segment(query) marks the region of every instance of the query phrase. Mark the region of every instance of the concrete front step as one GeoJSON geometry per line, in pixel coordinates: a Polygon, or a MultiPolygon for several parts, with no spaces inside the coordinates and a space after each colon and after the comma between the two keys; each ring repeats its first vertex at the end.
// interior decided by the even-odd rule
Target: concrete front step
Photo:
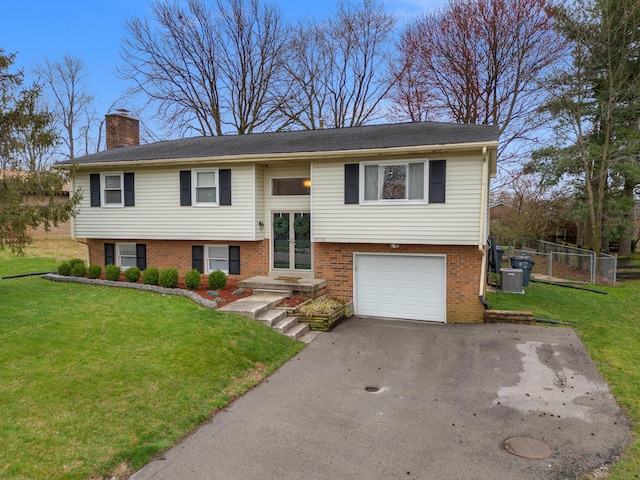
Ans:
{"type": "Polygon", "coordinates": [[[220,311],[235,313],[254,319],[256,319],[277,305],[280,301],[288,297],[281,295],[253,295],[235,301],[218,309],[220,311]]]}
{"type": "Polygon", "coordinates": [[[301,339],[305,334],[310,331],[309,325],[304,323],[298,323],[298,324],[288,329],[284,334],[288,336],[297,340],[301,339]]]}
{"type": "Polygon", "coordinates": [[[292,290],[284,290],[264,288],[254,288],[253,290],[253,294],[256,295],[283,295],[287,297],[288,298],[289,298],[294,295],[293,294],[292,290]]]}
{"type": "Polygon", "coordinates": [[[272,327],[272,328],[278,332],[286,334],[288,330],[294,327],[299,324],[297,317],[286,316],[272,327]]]}
{"type": "Polygon", "coordinates": [[[283,309],[272,309],[265,312],[255,319],[268,326],[272,327],[283,319],[287,316],[287,311],[283,309]]]}

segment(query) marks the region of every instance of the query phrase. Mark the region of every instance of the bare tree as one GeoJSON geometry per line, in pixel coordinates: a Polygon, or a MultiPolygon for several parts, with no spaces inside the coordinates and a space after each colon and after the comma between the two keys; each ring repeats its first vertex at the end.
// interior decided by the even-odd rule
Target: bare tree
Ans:
{"type": "Polygon", "coordinates": [[[541,239],[551,236],[555,236],[557,229],[571,221],[571,200],[562,189],[544,187],[537,175],[522,175],[511,183],[509,191],[502,191],[496,197],[496,202],[502,205],[501,214],[491,219],[491,235],[498,237],[502,242],[510,242],[524,238],[541,239]]]}
{"type": "Polygon", "coordinates": [[[60,61],[52,62],[46,58],[42,63],[36,65],[35,72],[43,86],[45,95],[52,99],[51,105],[55,121],[60,127],[61,131],[60,140],[65,148],[64,155],[71,159],[75,158],[77,153],[85,155],[97,150],[100,146],[92,144],[98,122],[97,117],[93,104],[95,96],[87,92],[88,87],[87,82],[88,73],[82,59],[65,54],[60,61]]]}
{"type": "Polygon", "coordinates": [[[391,32],[395,25],[395,18],[384,11],[382,3],[377,0],[363,0],[357,3],[340,3],[336,14],[323,23],[308,22],[297,27],[291,41],[289,70],[294,88],[287,105],[287,112],[297,125],[310,129],[318,128],[320,118],[324,119],[327,125],[336,128],[362,125],[376,118],[380,104],[388,92],[391,84],[386,68],[389,56],[391,32]]]}
{"type": "Polygon", "coordinates": [[[152,5],[154,20],[133,19],[127,23],[127,35],[121,55],[123,63],[119,70],[122,77],[134,83],[133,93],[144,93],[155,110],[155,117],[161,120],[171,134],[192,131],[202,135],[221,135],[231,130],[239,134],[275,128],[278,120],[283,72],[283,52],[286,45],[286,31],[276,7],[264,6],[257,0],[220,0],[210,9],[203,0],[189,0],[185,9],[179,3],[161,0],[152,5]]]}
{"type": "Polygon", "coordinates": [[[408,25],[398,43],[398,53],[394,71],[401,79],[394,88],[390,98],[397,104],[396,111],[415,121],[432,115],[461,123],[500,125],[502,161],[506,160],[503,153],[514,142],[527,139],[538,124],[531,114],[542,101],[543,80],[549,69],[564,52],[564,41],[554,30],[553,8],[549,0],[451,0],[443,9],[425,15],[408,25]]]}

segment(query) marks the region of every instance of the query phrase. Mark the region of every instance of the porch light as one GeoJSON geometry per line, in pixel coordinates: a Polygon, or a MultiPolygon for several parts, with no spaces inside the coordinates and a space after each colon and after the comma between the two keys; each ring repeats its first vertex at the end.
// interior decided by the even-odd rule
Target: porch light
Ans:
{"type": "Polygon", "coordinates": [[[311,184],[311,183],[310,179],[305,179],[303,182],[303,186],[306,188],[310,188],[311,184]]]}

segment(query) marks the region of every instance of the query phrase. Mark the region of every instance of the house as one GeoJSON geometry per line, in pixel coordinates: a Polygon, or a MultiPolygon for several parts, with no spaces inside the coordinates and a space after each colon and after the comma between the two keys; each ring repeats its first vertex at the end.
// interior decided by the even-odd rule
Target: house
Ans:
{"type": "Polygon", "coordinates": [[[480,298],[485,292],[489,181],[496,171],[497,128],[492,126],[448,124],[431,122],[378,125],[347,128],[190,138],[117,148],[136,143],[137,120],[119,113],[106,116],[110,150],[75,159],[73,186],[84,191],[79,214],[72,222],[72,236],[88,243],[90,262],[102,265],[176,267],[183,276],[192,267],[206,274],[219,268],[238,280],[259,276],[294,280],[307,278],[324,279],[328,295],[353,299],[356,314],[444,322],[482,322],[483,306],[480,298]]]}

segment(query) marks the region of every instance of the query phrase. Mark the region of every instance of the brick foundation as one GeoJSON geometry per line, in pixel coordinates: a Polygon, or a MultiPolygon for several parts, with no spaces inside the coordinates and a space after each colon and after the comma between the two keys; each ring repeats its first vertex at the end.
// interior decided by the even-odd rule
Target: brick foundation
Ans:
{"type": "Polygon", "coordinates": [[[336,297],[353,298],[353,252],[372,253],[419,254],[435,254],[446,255],[447,295],[447,323],[467,322],[483,322],[484,308],[478,297],[482,256],[477,246],[417,245],[401,245],[396,250],[385,244],[353,244],[331,243],[315,243],[314,251],[315,277],[328,280],[328,293],[336,297]]]}
{"type": "Polygon", "coordinates": [[[104,266],[104,243],[130,242],[146,244],[147,266],[161,269],[170,268],[177,268],[181,276],[185,275],[192,267],[192,246],[203,246],[207,244],[221,244],[233,246],[240,246],[241,258],[241,275],[229,275],[230,278],[238,280],[258,275],[265,275],[269,269],[269,240],[245,242],[232,242],[168,240],[152,240],[138,239],[116,240],[88,239],[87,243],[89,247],[90,263],[104,266]]]}
{"type": "MultiPolygon", "coordinates": [[[[353,252],[372,253],[416,254],[433,254],[446,255],[447,295],[447,323],[470,322],[483,322],[484,308],[478,297],[482,256],[476,246],[418,245],[401,245],[396,250],[385,244],[374,244],[314,243],[314,276],[328,281],[327,295],[348,299],[353,299],[353,252]]],[[[182,276],[192,268],[192,246],[202,246],[206,244],[222,244],[240,246],[241,256],[241,275],[230,275],[231,279],[240,280],[255,276],[266,276],[270,270],[269,259],[269,240],[240,242],[211,242],[180,240],[152,240],[136,239],[118,240],[88,239],[90,263],[104,266],[104,243],[130,242],[146,244],[147,266],[161,269],[175,267],[182,276]]]]}

